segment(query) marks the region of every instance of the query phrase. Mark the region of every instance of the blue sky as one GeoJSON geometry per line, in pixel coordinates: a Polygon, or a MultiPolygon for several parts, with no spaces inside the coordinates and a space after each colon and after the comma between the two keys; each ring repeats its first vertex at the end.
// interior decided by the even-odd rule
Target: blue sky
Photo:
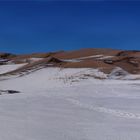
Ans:
{"type": "Polygon", "coordinates": [[[94,0],[86,1],[88,0],[76,1],[58,1],[60,0],[54,1],[49,0],[23,1],[22,0],[16,1],[11,0],[9,1],[0,1],[0,51],[18,53],[44,52],[47,51],[68,50],[72,50],[82,48],[106,48],[129,49],[140,50],[140,1],[104,1],[100,0],[98,1],[94,0]]]}

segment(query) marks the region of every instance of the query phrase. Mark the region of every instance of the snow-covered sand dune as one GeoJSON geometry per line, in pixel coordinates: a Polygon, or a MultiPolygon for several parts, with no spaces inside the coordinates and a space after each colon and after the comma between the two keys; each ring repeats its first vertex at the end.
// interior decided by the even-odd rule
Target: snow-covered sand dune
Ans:
{"type": "Polygon", "coordinates": [[[17,69],[27,64],[25,63],[21,64],[13,64],[1,65],[0,68],[0,74],[3,74],[17,69]]]}
{"type": "Polygon", "coordinates": [[[22,93],[12,94],[13,95],[5,94],[0,96],[0,139],[3,140],[73,140],[140,140],[140,80],[132,81],[126,80],[94,79],[97,76],[106,77],[106,75],[95,69],[68,69],[50,68],[46,68],[27,75],[6,80],[0,80],[0,90],[16,90],[22,93]]]}

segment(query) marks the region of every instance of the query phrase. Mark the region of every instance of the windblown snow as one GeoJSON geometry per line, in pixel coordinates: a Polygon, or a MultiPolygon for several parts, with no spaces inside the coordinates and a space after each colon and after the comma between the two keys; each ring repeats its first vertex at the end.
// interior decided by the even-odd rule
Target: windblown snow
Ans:
{"type": "MultiPolygon", "coordinates": [[[[0,140],[139,140],[140,138],[140,80],[122,80],[104,79],[108,76],[96,69],[75,69],[45,68],[21,77],[12,78],[5,80],[0,79],[0,90],[13,90],[20,91],[20,93],[10,94],[2,94],[0,97],[0,140]],[[102,78],[100,79],[96,79],[97,76],[102,78]]],[[[9,66],[1,66],[1,70],[4,72],[9,70],[9,66]]],[[[115,71],[115,69],[110,76],[111,77],[115,71]]],[[[16,67],[12,67],[13,70],[16,67]]],[[[126,76],[129,76],[125,73],[126,76]]]]}

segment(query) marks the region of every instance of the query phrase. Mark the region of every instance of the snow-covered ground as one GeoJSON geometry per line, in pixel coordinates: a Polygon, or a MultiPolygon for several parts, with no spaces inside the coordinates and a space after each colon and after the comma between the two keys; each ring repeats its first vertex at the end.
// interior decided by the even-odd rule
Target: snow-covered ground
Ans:
{"type": "Polygon", "coordinates": [[[61,59],[62,61],[69,62],[80,62],[80,61],[92,58],[96,59],[101,60],[112,58],[115,56],[107,56],[100,54],[102,55],[94,55],[83,57],[76,58],[72,59],[61,59]]]}
{"type": "Polygon", "coordinates": [[[0,74],[6,73],[17,69],[27,64],[25,63],[21,64],[13,64],[1,65],[0,68],[0,74]]]}
{"type": "Polygon", "coordinates": [[[0,140],[139,140],[140,138],[140,80],[119,80],[105,79],[99,80],[94,78],[96,75],[104,77],[107,76],[97,70],[91,69],[68,69],[50,68],[46,68],[21,77],[8,79],[9,80],[0,80],[0,90],[16,90],[22,93],[11,94],[13,95],[6,94],[0,95],[0,140]]]}

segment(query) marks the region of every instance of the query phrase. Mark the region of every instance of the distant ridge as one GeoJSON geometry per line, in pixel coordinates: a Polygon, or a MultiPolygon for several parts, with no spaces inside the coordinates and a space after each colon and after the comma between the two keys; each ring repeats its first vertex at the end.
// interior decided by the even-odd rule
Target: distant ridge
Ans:
{"type": "Polygon", "coordinates": [[[118,67],[121,68],[131,74],[140,74],[140,51],[128,51],[122,50],[108,49],[90,48],[83,49],[72,51],[60,51],[56,52],[38,53],[19,55],[7,53],[0,53],[0,61],[1,59],[0,65],[4,65],[12,63],[13,64],[21,64],[25,63],[25,66],[19,68],[9,73],[14,73],[19,72],[26,71],[26,68],[31,69],[35,67],[41,67],[39,66],[45,67],[47,66],[52,67],[71,68],[93,68],[98,69],[103,72],[108,74],[112,72],[112,70],[118,67]]]}

